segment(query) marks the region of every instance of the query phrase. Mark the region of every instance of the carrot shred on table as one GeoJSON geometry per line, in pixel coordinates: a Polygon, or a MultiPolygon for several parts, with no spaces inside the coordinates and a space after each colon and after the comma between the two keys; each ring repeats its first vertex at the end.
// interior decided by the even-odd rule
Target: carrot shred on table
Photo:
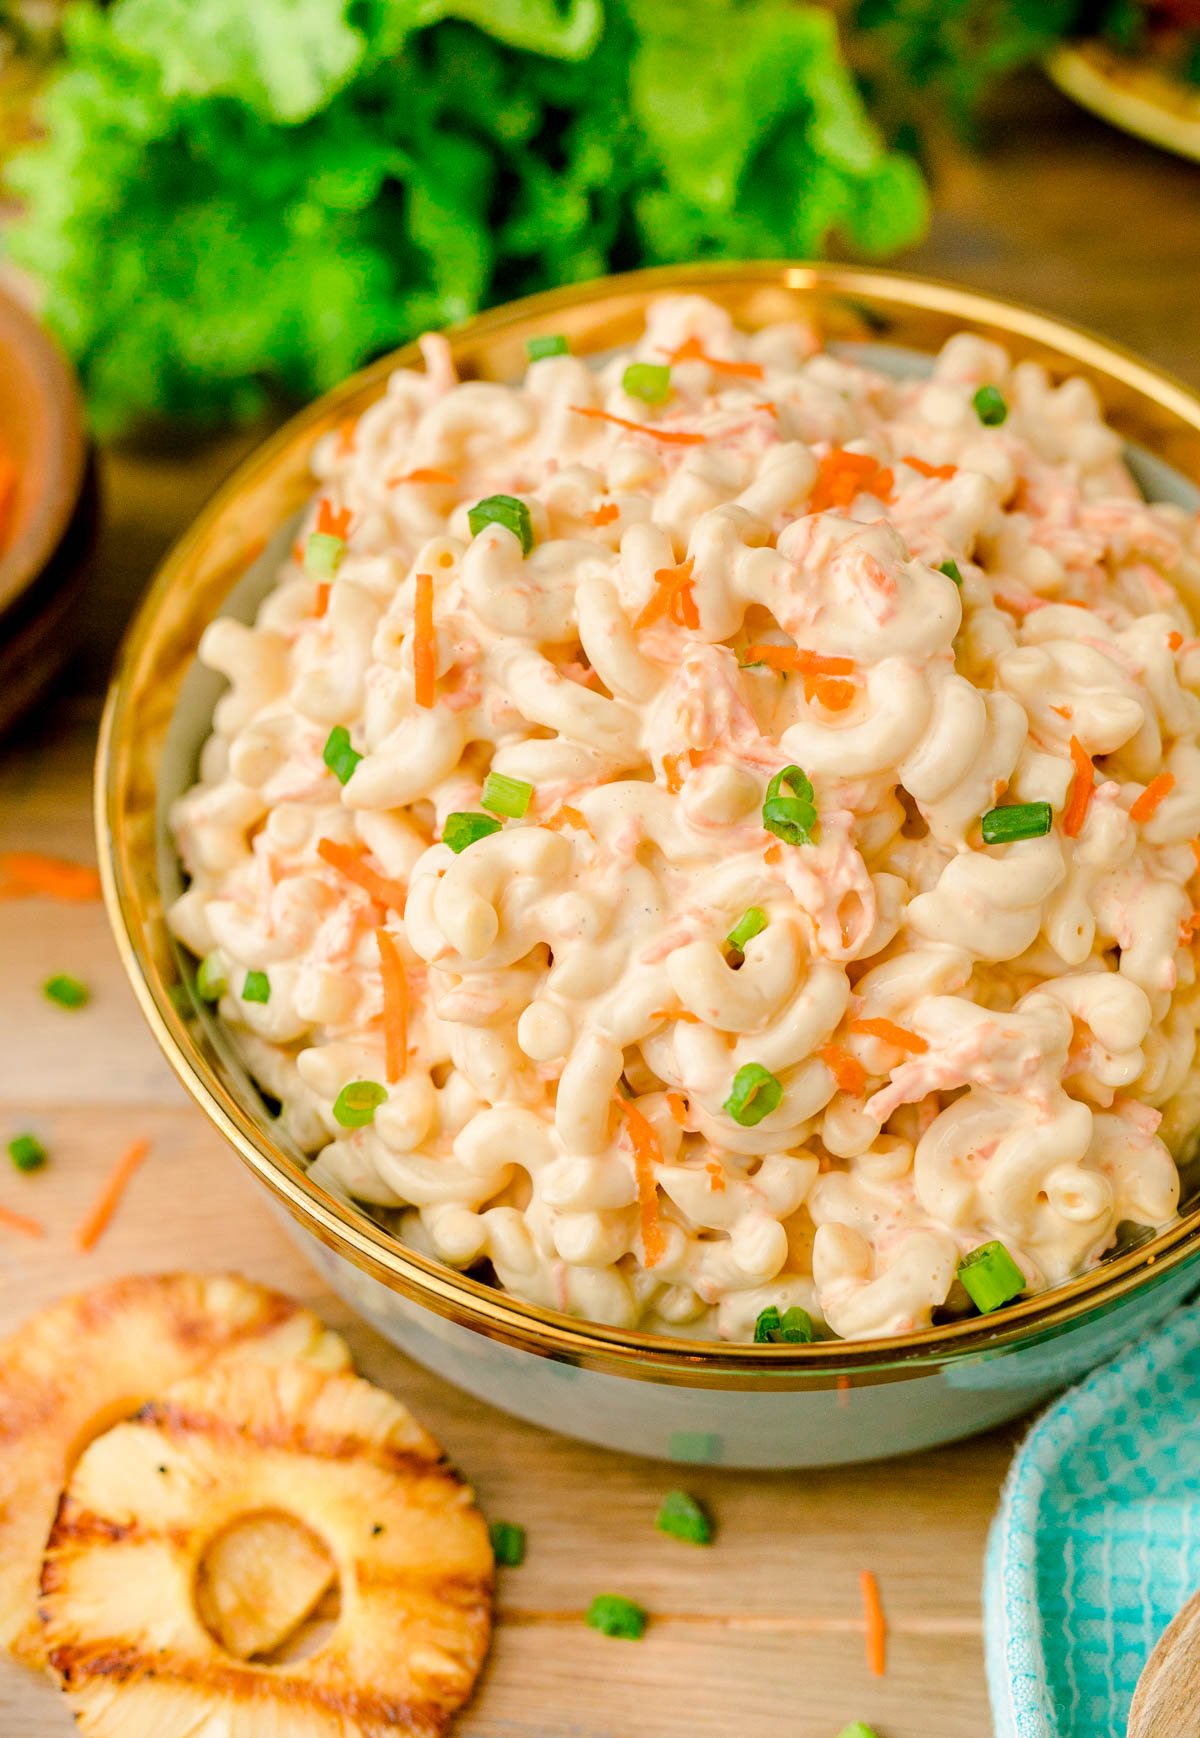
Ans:
{"type": "Polygon", "coordinates": [[[76,1245],[81,1252],[91,1252],[102,1237],[117,1209],[134,1175],[150,1153],[150,1142],[141,1139],[134,1142],[114,1164],[91,1209],[76,1232],[76,1245]]]}
{"type": "Polygon", "coordinates": [[[808,506],[810,514],[836,507],[848,508],[859,493],[873,493],[882,503],[890,501],[894,478],[894,472],[869,455],[857,454],[835,447],[821,461],[808,506]]]}
{"type": "Polygon", "coordinates": [[[706,352],[700,339],[693,335],[674,349],[666,353],[671,364],[692,360],[702,361],[713,371],[732,377],[759,380],[764,379],[764,369],[760,363],[718,358],[706,352]]]}
{"type": "Polygon", "coordinates": [[[386,928],[378,927],[375,932],[380,959],[383,994],[383,1023],[385,1042],[385,1068],[387,1083],[392,1084],[404,1077],[407,1067],[408,1025],[408,986],[404,964],[394,938],[386,928]]]}
{"type": "Polygon", "coordinates": [[[392,488],[407,484],[421,484],[457,487],[460,481],[454,474],[436,468],[421,467],[388,479],[387,487],[392,488]]]}
{"type": "Polygon", "coordinates": [[[941,465],[931,464],[913,455],[903,455],[901,462],[925,478],[941,480],[949,480],[957,475],[957,466],[949,463],[941,465]]]}
{"type": "Polygon", "coordinates": [[[322,498],[319,503],[316,530],[320,534],[333,536],[344,540],[348,537],[351,518],[350,508],[344,507],[335,510],[327,498],[322,498]]]}
{"type": "Polygon", "coordinates": [[[887,1627],[876,1577],[872,1571],[864,1570],[859,1573],[863,1605],[866,1636],[866,1656],[869,1669],[873,1675],[882,1677],[886,1670],[887,1627]]]}
{"type": "Polygon", "coordinates": [[[353,848],[323,837],[317,844],[318,855],[328,864],[368,893],[379,905],[403,915],[406,899],[406,890],[403,885],[379,874],[368,866],[353,848]]]}
{"type": "Polygon", "coordinates": [[[45,1227],[37,1220],[17,1212],[0,1204],[0,1226],[31,1238],[44,1238],[46,1234],[45,1227]]]}
{"type": "Polygon", "coordinates": [[[91,866],[33,851],[13,851],[0,854],[0,898],[45,896],[72,903],[95,901],[101,897],[101,885],[98,873],[91,866]]]}
{"type": "Polygon", "coordinates": [[[616,503],[608,502],[601,505],[586,515],[587,521],[593,526],[598,528],[610,524],[618,518],[620,510],[616,503]]]}
{"type": "Polygon", "coordinates": [[[596,408],[573,405],[569,409],[577,414],[594,419],[606,421],[634,432],[646,435],[665,443],[684,445],[704,444],[706,436],[690,431],[669,430],[623,418],[596,408]]]}
{"type": "Polygon", "coordinates": [[[654,575],[656,590],[635,620],[635,631],[641,631],[666,615],[679,626],[696,629],[700,626],[699,612],[692,589],[693,558],[689,557],[676,566],[657,570],[654,575]]]}
{"type": "Polygon", "coordinates": [[[832,1075],[839,1090],[856,1095],[864,1091],[868,1076],[862,1064],[842,1046],[831,1042],[822,1047],[819,1053],[820,1058],[832,1075]]]}
{"type": "Polygon", "coordinates": [[[1063,830],[1066,837],[1076,838],[1082,829],[1092,797],[1095,781],[1095,769],[1093,763],[1076,736],[1072,735],[1069,744],[1075,774],[1063,819],[1063,830]]]}
{"type": "Polygon", "coordinates": [[[687,1108],[685,1099],[679,1092],[668,1091],[665,1096],[665,1100],[672,1119],[680,1126],[685,1126],[687,1117],[687,1108]]]}
{"type": "Polygon", "coordinates": [[[847,1027],[848,1031],[876,1037],[900,1049],[920,1055],[928,1051],[928,1043],[920,1035],[886,1018],[871,1017],[865,1018],[860,1017],[849,1020],[847,1027]]]}
{"type": "Polygon", "coordinates": [[[1169,771],[1156,775],[1134,802],[1129,811],[1131,819],[1139,823],[1147,821],[1153,816],[1163,801],[1175,786],[1175,778],[1169,771]]]}
{"type": "Polygon", "coordinates": [[[666,1254],[666,1241],[659,1213],[654,1165],[664,1162],[661,1145],[652,1125],[638,1108],[629,1100],[618,1098],[618,1107],[626,1120],[634,1155],[640,1219],[645,1266],[652,1268],[666,1254]]]}
{"type": "Polygon", "coordinates": [[[436,636],[433,614],[433,580],[431,574],[420,573],[416,575],[415,590],[413,654],[414,692],[415,703],[425,709],[433,708],[436,696],[436,636]]]}
{"type": "Polygon", "coordinates": [[[1167,642],[1169,649],[1173,652],[1177,652],[1182,646],[1184,642],[1184,638],[1181,632],[1174,630],[1168,636],[1167,642]]]}

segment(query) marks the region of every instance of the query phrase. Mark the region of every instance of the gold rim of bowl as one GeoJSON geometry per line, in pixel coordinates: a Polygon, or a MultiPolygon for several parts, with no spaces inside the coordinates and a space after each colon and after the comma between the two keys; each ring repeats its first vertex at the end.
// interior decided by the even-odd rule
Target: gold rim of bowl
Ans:
{"type": "MultiPolygon", "coordinates": [[[[827,1387],[841,1374],[882,1382],[1047,1337],[1200,1253],[1200,1215],[1192,1215],[1069,1282],[996,1312],[879,1340],[834,1340],[784,1347],[705,1341],[606,1327],[540,1308],[411,1251],[364,1212],[321,1189],[273,1139],[264,1115],[238,1097],[201,1025],[174,1005],[179,979],[159,886],[158,767],[178,693],[204,626],[266,542],[312,494],[309,460],[314,442],[380,396],[393,369],[421,362],[413,344],[376,362],[300,412],[237,469],[162,562],[123,640],[105,706],[96,763],[95,813],[105,900],[122,961],[151,1029],[181,1081],[247,1165],[309,1233],[401,1296],[497,1341],[614,1374],[693,1387],[827,1387]]],[[[1110,423],[1188,477],[1200,477],[1200,398],[1172,377],[1086,330],[989,296],[898,273],[823,263],[716,263],[658,268],[546,292],[480,315],[446,334],[463,377],[513,379],[523,369],[525,340],[539,333],[562,332],[581,355],[632,341],[653,296],[692,292],[712,297],[748,328],[785,318],[812,319],[830,340],[889,343],[933,353],[953,332],[966,329],[1003,344],[1015,358],[1040,360],[1056,380],[1077,373],[1094,383],[1110,423]]]]}

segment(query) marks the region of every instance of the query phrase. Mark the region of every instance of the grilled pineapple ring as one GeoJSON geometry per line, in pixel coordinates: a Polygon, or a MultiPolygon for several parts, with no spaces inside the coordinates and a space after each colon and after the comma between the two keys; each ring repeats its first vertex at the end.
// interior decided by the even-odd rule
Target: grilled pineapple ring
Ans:
{"type": "MultiPolygon", "coordinates": [[[[0,1347],[0,1642],[31,1664],[45,1664],[36,1607],[39,1569],[60,1494],[76,1457],[92,1438],[176,1381],[227,1355],[273,1360],[309,1359],[338,1370],[350,1363],[344,1343],[311,1312],[282,1295],[238,1277],[178,1274],[128,1277],[62,1301],[38,1313],[0,1347]]],[[[287,1611],[277,1618],[282,1635],[302,1613],[287,1611]]]]}
{"type": "Polygon", "coordinates": [[[437,1445],[396,1399],[358,1378],[295,1365],[226,1364],[188,1380],[86,1449],[63,1498],[43,1567],[41,1605],[47,1651],[81,1731],[91,1738],[183,1738],[203,1732],[238,1738],[437,1738],[471,1692],[490,1634],[493,1563],[487,1528],[468,1489],[442,1459],[437,1445]],[[311,1658],[281,1666],[236,1661],[216,1644],[198,1616],[192,1592],[208,1544],[245,1513],[288,1511],[326,1543],[339,1571],[342,1606],[330,1637],[311,1658]]]}

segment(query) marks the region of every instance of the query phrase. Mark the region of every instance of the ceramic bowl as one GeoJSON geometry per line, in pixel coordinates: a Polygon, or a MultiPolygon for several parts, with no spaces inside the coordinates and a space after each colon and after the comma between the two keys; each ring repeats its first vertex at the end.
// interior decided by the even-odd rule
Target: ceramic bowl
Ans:
{"type": "MultiPolygon", "coordinates": [[[[274,1200],[333,1288],[404,1351],[480,1397],[542,1425],[613,1447],[667,1459],[778,1467],[861,1460],[909,1451],[970,1433],[1019,1413],[1143,1331],[1200,1281],[1200,1215],[1190,1214],[1065,1285],[997,1312],[880,1341],[828,1341],[793,1347],[703,1342],[607,1328],[538,1308],[406,1249],[364,1210],[321,1189],[283,1140],[218,1021],[184,992],[188,963],[168,934],[163,912],[184,885],[165,819],[172,800],[191,784],[220,683],[194,663],[203,626],[224,608],[249,619],[311,488],[308,462],[315,440],[382,394],[391,369],[420,362],[413,346],[361,373],[299,415],[238,470],[163,563],[133,623],[119,660],[103,720],[96,779],[96,812],[106,899],[118,946],[148,1021],[185,1086],[274,1200]]],[[[699,291],[723,304],[748,328],[791,316],[817,320],[831,343],[867,348],[879,364],[914,369],[954,331],[968,328],[1044,364],[1055,378],[1078,373],[1092,381],[1147,493],[1200,506],[1200,400],[1183,386],[1095,336],[1002,301],[895,274],[826,265],[717,264],[656,270],[557,291],[487,313],[449,334],[463,376],[509,379],[523,371],[525,338],[546,330],[566,333],[576,354],[600,353],[637,335],[649,300],[662,292],[699,291]]]]}

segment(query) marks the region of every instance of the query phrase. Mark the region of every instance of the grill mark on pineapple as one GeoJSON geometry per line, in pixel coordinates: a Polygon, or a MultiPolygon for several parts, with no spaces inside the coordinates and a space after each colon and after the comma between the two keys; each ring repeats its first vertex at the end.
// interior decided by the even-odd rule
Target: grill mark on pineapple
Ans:
{"type": "MultiPolygon", "coordinates": [[[[107,1680],[124,1685],[140,1681],[186,1686],[210,1696],[216,1694],[261,1706],[271,1698],[283,1706],[304,1707],[362,1723],[365,1732],[394,1733],[397,1729],[413,1738],[441,1738],[450,1725],[451,1711],[431,1699],[405,1700],[328,1678],[324,1680],[279,1668],[243,1667],[222,1658],[167,1651],[148,1653],[118,1637],[97,1640],[86,1645],[64,1642],[49,1648],[49,1661],[67,1688],[76,1689],[92,1680],[107,1680]]],[[[457,1708],[459,1701],[457,1687],[450,1690],[457,1708]]]]}
{"type": "Polygon", "coordinates": [[[462,1489],[460,1477],[443,1458],[424,1454],[418,1450],[394,1447],[354,1435],[322,1435],[310,1430],[306,1421],[277,1418],[251,1422],[218,1417],[172,1401],[149,1401],[134,1416],[133,1422],[158,1430],[166,1437],[199,1436],[218,1442],[241,1442],[260,1450],[275,1451],[326,1461],[363,1461],[389,1473],[415,1481],[428,1480],[462,1489]]]}
{"type": "Polygon", "coordinates": [[[73,1505],[60,1513],[55,1524],[48,1549],[53,1552],[66,1547],[77,1548],[131,1543],[167,1542],[180,1549],[192,1538],[192,1530],[185,1527],[161,1528],[147,1525],[139,1520],[119,1521],[73,1505]]]}

